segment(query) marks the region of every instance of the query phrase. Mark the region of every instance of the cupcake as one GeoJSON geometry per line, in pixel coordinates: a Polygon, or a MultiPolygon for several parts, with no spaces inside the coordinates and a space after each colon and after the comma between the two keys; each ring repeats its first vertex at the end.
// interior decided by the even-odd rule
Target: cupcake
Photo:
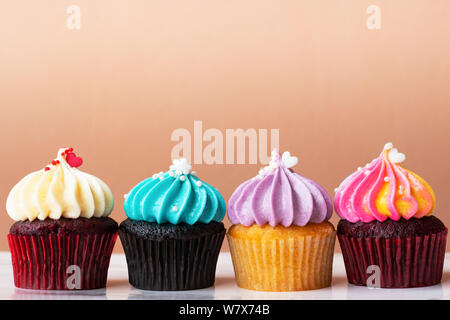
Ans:
{"type": "Polygon", "coordinates": [[[326,191],[317,183],[294,172],[290,168],[296,165],[298,160],[285,151],[282,157],[278,151],[274,150],[269,166],[262,169],[257,176],[241,184],[233,193],[228,203],[228,217],[233,225],[227,233],[237,284],[242,288],[261,291],[294,291],[315,289],[331,286],[333,254],[336,234],[334,227],[328,220],[332,214],[332,202],[326,191]]]}
{"type": "Polygon", "coordinates": [[[190,290],[208,287],[214,285],[216,265],[219,253],[225,234],[225,229],[222,222],[225,212],[225,203],[223,198],[215,188],[196,177],[186,159],[182,158],[173,161],[169,171],[156,174],[136,185],[125,197],[124,209],[128,218],[119,225],[119,235],[125,251],[128,267],[129,281],[131,285],[137,288],[147,290],[190,290]]]}
{"type": "Polygon", "coordinates": [[[337,230],[349,283],[362,286],[377,286],[385,288],[403,288],[429,286],[439,283],[442,276],[447,234],[447,229],[439,219],[431,215],[435,206],[435,195],[428,183],[416,174],[399,165],[405,160],[405,155],[399,152],[391,143],[387,143],[379,156],[363,168],[359,169],[344,180],[336,190],[334,204],[336,211],[341,218],[337,230]]]}
{"type": "Polygon", "coordinates": [[[11,226],[8,237],[12,260],[15,286],[19,288],[47,290],[90,289],[102,288],[106,286],[107,274],[110,258],[117,236],[118,224],[108,216],[114,207],[113,196],[108,186],[98,178],[77,169],[82,163],[82,159],[76,156],[71,147],[58,150],[57,158],[44,168],[26,176],[10,191],[6,205],[8,215],[17,222],[11,226]]]}

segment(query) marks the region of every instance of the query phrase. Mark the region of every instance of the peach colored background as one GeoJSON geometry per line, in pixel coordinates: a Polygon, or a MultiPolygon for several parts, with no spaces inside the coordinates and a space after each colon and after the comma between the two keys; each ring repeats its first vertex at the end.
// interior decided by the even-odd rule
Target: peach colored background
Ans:
{"type": "MultiPolygon", "coordinates": [[[[450,107],[450,2],[446,0],[318,0],[314,1],[238,0],[145,0],[140,1],[110,0],[50,0],[32,1],[2,1],[0,16],[0,125],[1,167],[0,202],[4,204],[10,188],[26,174],[41,168],[55,157],[58,147],[73,146],[85,160],[82,169],[100,177],[109,184],[116,196],[116,208],[111,216],[120,222],[124,219],[123,196],[136,182],[169,167],[171,148],[170,134],[177,128],[193,129],[193,120],[202,120],[204,128],[279,128],[281,148],[299,156],[298,171],[322,184],[331,194],[343,178],[378,154],[385,142],[391,141],[408,156],[405,166],[424,176],[435,189],[438,201],[435,214],[450,226],[450,151],[448,146],[450,107]],[[378,32],[366,29],[366,8],[372,3],[382,8],[382,28],[378,32]],[[66,7],[71,4],[80,5],[82,15],[81,30],[67,30],[66,25],[66,7]]],[[[201,178],[217,186],[227,200],[238,183],[257,174],[260,165],[202,165],[195,168],[201,178]]],[[[6,234],[12,221],[4,211],[0,216],[1,250],[7,250],[6,234]]]]}

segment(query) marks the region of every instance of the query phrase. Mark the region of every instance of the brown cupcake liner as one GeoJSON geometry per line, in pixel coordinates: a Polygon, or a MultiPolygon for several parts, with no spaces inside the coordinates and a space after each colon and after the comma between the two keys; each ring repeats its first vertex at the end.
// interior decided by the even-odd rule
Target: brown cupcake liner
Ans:
{"type": "Polygon", "coordinates": [[[203,235],[189,239],[180,239],[152,240],[139,237],[124,230],[120,229],[119,234],[126,256],[128,267],[129,281],[131,285],[139,289],[148,290],[166,291],[177,290],[191,290],[209,287],[214,284],[217,260],[225,234],[225,229],[215,234],[203,235]]]}
{"type": "Polygon", "coordinates": [[[16,235],[8,234],[8,241],[11,253],[15,286],[19,288],[45,290],[60,290],[81,289],[81,290],[102,288],[106,286],[108,268],[113,248],[117,237],[117,233],[106,233],[104,234],[83,234],[61,235],[54,234],[44,235],[16,235]],[[79,269],[79,280],[75,278],[79,269]]]}
{"type": "Polygon", "coordinates": [[[421,236],[415,236],[400,238],[359,238],[338,234],[338,237],[342,251],[344,262],[349,283],[361,286],[374,286],[373,278],[374,270],[370,268],[368,271],[369,266],[378,266],[380,271],[379,284],[381,288],[404,288],[430,286],[440,283],[442,277],[445,254],[447,233],[447,229],[441,232],[433,234],[421,236]],[[366,284],[369,279],[370,283],[366,284]]]}
{"type": "Polygon", "coordinates": [[[227,235],[233,262],[236,279],[238,286],[247,289],[261,291],[296,291],[317,289],[331,286],[334,246],[337,233],[334,231],[328,234],[322,233],[315,235],[300,236],[289,239],[278,239],[258,240],[235,238],[228,233],[227,235]]]}

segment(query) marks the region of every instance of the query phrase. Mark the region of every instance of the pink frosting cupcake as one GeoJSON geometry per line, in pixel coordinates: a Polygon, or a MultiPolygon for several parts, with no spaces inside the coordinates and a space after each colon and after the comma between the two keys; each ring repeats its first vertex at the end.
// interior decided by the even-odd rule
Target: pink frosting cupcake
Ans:
{"type": "Polygon", "coordinates": [[[338,225],[337,232],[344,259],[348,280],[351,284],[374,286],[389,288],[401,288],[427,286],[439,283],[442,275],[447,233],[447,229],[441,221],[432,215],[435,204],[435,195],[428,183],[418,175],[408,170],[400,164],[407,158],[395,148],[391,143],[387,143],[378,157],[346,178],[336,190],[334,205],[337,213],[342,219],[338,225]]]}

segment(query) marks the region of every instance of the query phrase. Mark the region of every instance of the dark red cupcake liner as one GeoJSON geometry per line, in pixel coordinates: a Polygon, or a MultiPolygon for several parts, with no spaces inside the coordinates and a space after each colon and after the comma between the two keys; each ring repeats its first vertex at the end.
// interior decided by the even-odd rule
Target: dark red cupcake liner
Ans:
{"type": "Polygon", "coordinates": [[[61,235],[57,234],[41,235],[16,235],[8,234],[8,240],[11,253],[15,286],[19,288],[45,290],[62,290],[79,289],[84,290],[102,288],[106,286],[108,268],[113,248],[117,237],[117,233],[105,233],[103,234],[83,234],[61,235]],[[79,287],[74,286],[71,276],[74,275],[74,270],[80,270],[79,287]],[[77,265],[78,269],[68,267],[77,265]]]}
{"type": "Polygon", "coordinates": [[[440,283],[442,277],[446,245],[446,241],[448,229],[438,233],[420,236],[415,236],[400,238],[360,238],[347,236],[342,234],[338,234],[338,238],[342,250],[347,276],[349,283],[361,286],[366,286],[368,278],[373,274],[373,270],[368,271],[368,267],[372,265],[378,266],[380,271],[380,287],[385,288],[404,288],[430,286],[440,283]]]}
{"type": "Polygon", "coordinates": [[[119,234],[126,256],[128,267],[129,281],[131,285],[139,289],[148,290],[166,291],[175,290],[191,290],[209,287],[214,284],[217,260],[226,231],[224,229],[217,233],[213,234],[204,235],[190,239],[178,239],[156,240],[147,239],[139,237],[124,230],[120,229],[119,234]]]}

